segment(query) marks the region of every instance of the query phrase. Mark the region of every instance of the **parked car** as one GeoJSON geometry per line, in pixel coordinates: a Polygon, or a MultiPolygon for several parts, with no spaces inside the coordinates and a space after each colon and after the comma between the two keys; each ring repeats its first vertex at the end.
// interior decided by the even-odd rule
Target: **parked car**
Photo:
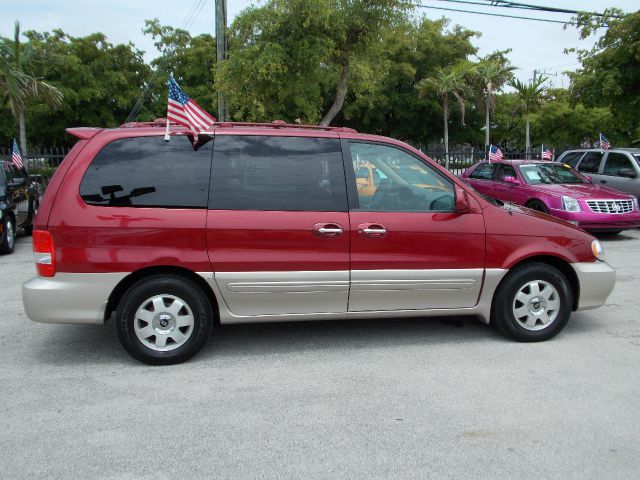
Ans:
{"type": "Polygon", "coordinates": [[[192,357],[204,344],[214,324],[329,319],[471,315],[495,324],[504,334],[518,341],[541,341],[555,336],[566,324],[572,311],[602,306],[614,286],[615,272],[605,261],[600,243],[586,232],[563,221],[522,207],[503,208],[478,193],[414,148],[390,138],[361,134],[351,129],[277,124],[216,124],[193,145],[189,130],[172,126],[170,142],[163,141],[164,122],[112,129],[75,128],[67,131],[79,139],[49,183],[37,215],[33,241],[37,276],[23,284],[23,302],[28,317],[36,322],[101,324],[113,317],[122,346],[135,358],[153,364],[177,363],[192,357]],[[387,178],[369,200],[361,201],[356,182],[357,161],[376,165],[387,178]],[[435,177],[444,190],[425,189],[418,185],[432,185],[435,177]]]}
{"type": "Polygon", "coordinates": [[[590,177],[595,184],[602,184],[632,195],[640,199],[640,148],[618,148],[609,150],[592,149],[570,150],[565,152],[558,158],[558,162],[567,164],[575,168],[581,173],[590,177]]]}
{"type": "Polygon", "coordinates": [[[11,162],[0,161],[0,254],[12,253],[15,245],[15,237],[17,230],[22,228],[29,236],[33,229],[33,218],[38,207],[38,193],[29,176],[23,169],[16,169],[11,162]]]}
{"type": "Polygon", "coordinates": [[[625,230],[640,227],[640,215],[637,198],[602,185],[596,185],[568,165],[560,163],[523,160],[503,160],[496,162],[480,162],[466,170],[460,177],[480,192],[504,202],[513,202],[563,219],[588,231],[616,233],[625,230]]]}

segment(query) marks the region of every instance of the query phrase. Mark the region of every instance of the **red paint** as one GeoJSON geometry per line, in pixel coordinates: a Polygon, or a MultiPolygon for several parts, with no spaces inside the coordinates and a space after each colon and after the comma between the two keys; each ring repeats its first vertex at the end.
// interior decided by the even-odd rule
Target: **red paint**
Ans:
{"type": "MultiPolygon", "coordinates": [[[[49,230],[55,246],[56,272],[132,272],[145,267],[160,265],[180,266],[196,272],[217,271],[282,271],[325,270],[506,268],[533,255],[552,255],[570,262],[594,261],[590,248],[592,237],[583,231],[547,216],[516,208],[512,211],[491,205],[462,181],[413,148],[393,139],[334,130],[312,130],[263,127],[233,126],[216,128],[216,135],[277,135],[351,138],[400,146],[428,162],[465,192],[471,208],[467,213],[376,212],[365,211],[337,212],[209,211],[205,210],[91,206],[84,203],[79,195],[79,186],[85,171],[96,153],[107,143],[118,138],[137,136],[164,135],[164,129],[156,127],[124,128],[97,132],[90,138],[79,141],[54,176],[43,199],[35,228],[49,230]],[[344,234],[318,235],[321,225],[342,227],[344,234]],[[385,235],[362,235],[365,227],[385,227],[385,235]]],[[[172,128],[175,133],[187,134],[187,130],[172,128]]]]}

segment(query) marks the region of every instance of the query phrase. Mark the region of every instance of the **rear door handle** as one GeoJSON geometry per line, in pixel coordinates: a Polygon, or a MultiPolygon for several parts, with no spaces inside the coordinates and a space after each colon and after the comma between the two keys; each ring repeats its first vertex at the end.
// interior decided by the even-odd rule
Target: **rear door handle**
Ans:
{"type": "Polygon", "coordinates": [[[318,223],[313,226],[313,231],[317,236],[326,237],[330,238],[339,236],[343,233],[343,229],[341,225],[333,223],[318,223]]]}
{"type": "Polygon", "coordinates": [[[387,231],[386,227],[380,224],[370,223],[362,224],[357,226],[357,233],[364,236],[371,237],[383,237],[386,235],[387,231]]]}
{"type": "Polygon", "coordinates": [[[600,183],[606,184],[608,182],[605,180],[600,180],[600,183]]]}

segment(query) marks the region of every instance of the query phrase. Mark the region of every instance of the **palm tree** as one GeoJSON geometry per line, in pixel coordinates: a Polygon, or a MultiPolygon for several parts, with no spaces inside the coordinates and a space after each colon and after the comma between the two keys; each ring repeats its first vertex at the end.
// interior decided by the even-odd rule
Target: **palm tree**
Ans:
{"type": "Polygon", "coordinates": [[[512,73],[515,68],[503,62],[485,59],[479,62],[476,67],[476,78],[478,83],[477,96],[478,109],[484,102],[485,116],[485,151],[490,144],[490,114],[495,111],[495,106],[496,92],[500,90],[504,84],[511,79],[512,73]]]}
{"type": "Polygon", "coordinates": [[[44,102],[53,107],[60,105],[62,98],[61,92],[50,84],[30,74],[36,62],[34,51],[30,44],[22,44],[19,39],[20,33],[20,24],[16,21],[13,40],[5,38],[0,38],[0,90],[9,103],[13,115],[18,119],[20,143],[23,157],[27,158],[27,146],[25,122],[25,114],[27,103],[30,99],[36,99],[44,102]]]}
{"type": "Polygon", "coordinates": [[[543,84],[547,81],[547,77],[540,77],[530,83],[524,83],[517,79],[509,83],[516,91],[517,103],[512,115],[519,111],[524,112],[526,121],[526,136],[525,140],[526,146],[526,158],[530,159],[530,113],[536,109],[542,102],[546,88],[543,84]]]}
{"type": "Polygon", "coordinates": [[[436,71],[433,77],[422,79],[416,86],[418,93],[421,98],[427,95],[431,92],[435,93],[442,99],[444,127],[445,163],[446,168],[449,169],[449,147],[448,134],[449,104],[450,96],[453,96],[457,102],[462,116],[462,125],[465,125],[465,104],[464,95],[469,94],[468,77],[473,74],[473,67],[468,61],[463,61],[452,67],[440,68],[436,71]]]}

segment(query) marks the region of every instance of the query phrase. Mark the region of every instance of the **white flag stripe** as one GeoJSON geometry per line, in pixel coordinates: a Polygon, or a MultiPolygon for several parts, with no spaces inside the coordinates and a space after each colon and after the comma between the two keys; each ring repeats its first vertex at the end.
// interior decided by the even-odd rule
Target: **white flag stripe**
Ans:
{"type": "Polygon", "coordinates": [[[194,117],[198,118],[199,122],[200,123],[205,126],[205,128],[210,126],[214,123],[213,122],[212,120],[204,116],[200,110],[196,108],[193,108],[196,106],[191,105],[191,101],[185,105],[185,110],[193,114],[195,116],[194,117]]]}

